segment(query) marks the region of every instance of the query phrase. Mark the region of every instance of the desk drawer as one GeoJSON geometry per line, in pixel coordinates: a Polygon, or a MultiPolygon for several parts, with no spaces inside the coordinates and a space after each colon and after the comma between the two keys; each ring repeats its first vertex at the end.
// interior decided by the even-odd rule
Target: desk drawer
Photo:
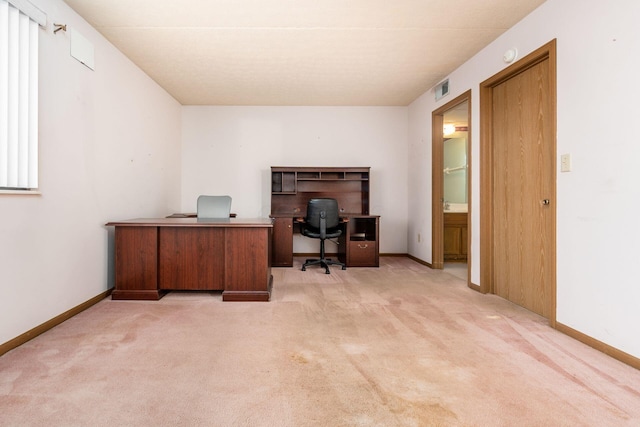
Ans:
{"type": "Polygon", "coordinates": [[[376,249],[377,242],[364,240],[362,241],[349,241],[349,255],[348,266],[352,266],[356,267],[361,266],[377,266],[376,258],[377,252],[377,247],[376,249]]]}

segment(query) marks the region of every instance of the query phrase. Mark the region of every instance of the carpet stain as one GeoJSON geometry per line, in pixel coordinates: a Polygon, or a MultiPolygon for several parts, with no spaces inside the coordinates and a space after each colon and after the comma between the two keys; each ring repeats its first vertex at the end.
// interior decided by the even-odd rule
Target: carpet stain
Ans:
{"type": "Polygon", "coordinates": [[[405,398],[388,390],[377,381],[374,375],[367,373],[363,367],[355,358],[348,356],[349,361],[367,383],[383,405],[393,414],[404,420],[415,420],[415,426],[433,427],[438,426],[447,426],[458,425],[457,421],[458,417],[454,412],[444,407],[440,404],[427,401],[418,401],[405,398]]]}
{"type": "Polygon", "coordinates": [[[290,358],[292,361],[302,364],[306,364],[309,363],[309,360],[304,356],[301,354],[298,353],[291,355],[290,358]]]}
{"type": "Polygon", "coordinates": [[[6,396],[10,394],[13,390],[14,383],[22,374],[22,370],[12,369],[4,372],[2,378],[0,378],[0,396],[6,396]]]}
{"type": "MultiPolygon", "coordinates": [[[[404,416],[411,415],[409,416],[419,422],[417,425],[433,427],[459,425],[457,415],[449,409],[437,403],[419,402],[404,401],[398,406],[407,408],[399,413],[404,416]]],[[[398,397],[399,400],[405,400],[403,399],[398,397]]]]}

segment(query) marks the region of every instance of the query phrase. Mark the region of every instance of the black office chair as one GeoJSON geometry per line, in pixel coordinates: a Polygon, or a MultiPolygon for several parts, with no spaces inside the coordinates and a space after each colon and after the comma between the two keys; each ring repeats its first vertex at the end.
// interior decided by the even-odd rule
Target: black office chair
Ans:
{"type": "Polygon", "coordinates": [[[305,236],[313,238],[320,239],[320,259],[307,259],[302,267],[302,271],[305,271],[307,266],[318,265],[325,268],[326,274],[330,274],[329,265],[340,265],[342,270],[346,270],[346,265],[340,262],[325,258],[325,240],[331,238],[336,238],[342,234],[339,215],[338,204],[335,199],[325,198],[310,199],[307,206],[307,213],[302,225],[301,233],[305,236]]]}

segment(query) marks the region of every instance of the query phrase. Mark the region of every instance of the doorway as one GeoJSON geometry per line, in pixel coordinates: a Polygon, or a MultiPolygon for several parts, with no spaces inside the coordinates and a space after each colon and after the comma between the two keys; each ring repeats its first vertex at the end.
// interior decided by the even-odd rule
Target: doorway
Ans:
{"type": "Polygon", "coordinates": [[[471,208],[470,201],[470,162],[471,142],[470,137],[471,91],[467,91],[441,107],[432,113],[432,268],[439,269],[450,268],[453,275],[464,278],[470,284],[469,275],[469,246],[470,224],[469,220],[471,208]]]}
{"type": "Polygon", "coordinates": [[[545,317],[554,327],[556,294],[555,273],[555,208],[556,204],[555,185],[556,128],[555,39],[516,63],[482,83],[480,87],[481,119],[480,185],[481,189],[480,212],[480,249],[481,291],[493,293],[545,317]]]}

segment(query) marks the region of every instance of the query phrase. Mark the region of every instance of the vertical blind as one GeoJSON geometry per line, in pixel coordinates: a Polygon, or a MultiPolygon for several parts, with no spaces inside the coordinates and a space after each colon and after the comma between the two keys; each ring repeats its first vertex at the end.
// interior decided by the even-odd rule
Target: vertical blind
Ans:
{"type": "Polygon", "coordinates": [[[19,189],[34,189],[38,187],[38,24],[13,6],[6,0],[0,0],[0,188],[19,189]]]}

